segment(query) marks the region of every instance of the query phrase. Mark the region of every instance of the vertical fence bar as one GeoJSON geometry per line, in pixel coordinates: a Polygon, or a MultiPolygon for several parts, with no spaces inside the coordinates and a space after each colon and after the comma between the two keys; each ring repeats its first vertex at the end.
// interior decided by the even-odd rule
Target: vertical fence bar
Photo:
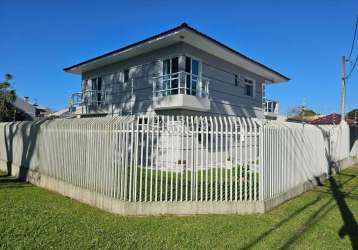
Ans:
{"type": "Polygon", "coordinates": [[[213,201],[214,195],[214,191],[213,187],[214,183],[213,179],[214,171],[213,157],[214,151],[213,143],[214,137],[214,130],[212,117],[209,117],[210,131],[211,132],[210,137],[210,172],[211,172],[210,177],[210,200],[213,201]]]}
{"type": "Polygon", "coordinates": [[[224,158],[225,156],[223,163],[222,161],[223,166],[221,166],[225,168],[224,191],[224,195],[223,200],[227,201],[228,199],[228,165],[227,167],[229,155],[228,154],[228,142],[229,138],[228,137],[229,133],[228,129],[227,118],[225,117],[223,118],[224,122],[224,133],[223,131],[224,137],[224,158]]]}
{"type": "Polygon", "coordinates": [[[208,187],[208,183],[209,165],[209,145],[209,126],[208,121],[206,115],[204,119],[205,129],[206,129],[205,132],[206,137],[205,138],[205,157],[205,178],[205,201],[208,201],[209,196],[208,187]]]}
{"type": "Polygon", "coordinates": [[[218,165],[219,167],[218,160],[218,156],[219,152],[218,145],[219,147],[219,142],[218,138],[219,138],[218,126],[217,117],[214,117],[215,127],[215,134],[216,138],[215,142],[215,201],[218,201],[218,186],[219,182],[218,177],[218,170],[219,172],[218,165]]]}

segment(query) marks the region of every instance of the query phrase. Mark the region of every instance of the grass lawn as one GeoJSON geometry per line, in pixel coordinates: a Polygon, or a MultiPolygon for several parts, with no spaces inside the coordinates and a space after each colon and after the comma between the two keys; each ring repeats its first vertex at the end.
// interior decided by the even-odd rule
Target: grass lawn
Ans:
{"type": "Polygon", "coordinates": [[[116,249],[120,248],[143,249],[200,249],[205,248],[260,249],[285,248],[300,249],[350,249],[354,246],[358,248],[358,165],[346,170],[321,186],[286,203],[264,215],[233,216],[202,216],[180,217],[169,216],[159,217],[124,217],[107,213],[26,183],[19,182],[10,177],[0,176],[0,248],[5,249],[68,249],[109,248],[116,249]]]}

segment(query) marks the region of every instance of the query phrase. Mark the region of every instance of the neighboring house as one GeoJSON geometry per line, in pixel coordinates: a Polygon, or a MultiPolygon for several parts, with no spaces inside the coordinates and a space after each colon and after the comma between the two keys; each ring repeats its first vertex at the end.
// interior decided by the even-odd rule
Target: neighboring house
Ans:
{"type": "Polygon", "coordinates": [[[310,123],[315,120],[319,118],[321,116],[315,115],[309,116],[305,116],[295,115],[297,116],[288,117],[286,121],[289,122],[306,123],[310,123]]]}
{"type": "Polygon", "coordinates": [[[177,27],[141,41],[64,69],[67,72],[82,75],[81,93],[72,94],[70,109],[76,108],[76,113],[84,115],[110,115],[147,114],[151,113],[179,115],[206,114],[229,115],[255,117],[264,117],[264,112],[263,108],[264,90],[265,85],[289,81],[289,78],[246,56],[183,23],[177,27]]]}
{"type": "Polygon", "coordinates": [[[73,114],[71,114],[68,108],[64,108],[66,109],[62,109],[55,112],[52,112],[52,113],[48,115],[48,117],[53,118],[68,118],[73,117],[73,114]]]}
{"type": "MultiPolygon", "coordinates": [[[[320,125],[329,125],[340,124],[341,120],[341,115],[336,113],[332,113],[332,114],[320,117],[310,122],[311,124],[320,125]]],[[[353,125],[354,124],[354,120],[347,118],[346,121],[349,125],[353,125]]]]}
{"type": "Polygon", "coordinates": [[[30,102],[28,97],[20,98],[22,97],[16,97],[16,99],[12,104],[15,108],[16,109],[16,113],[14,119],[15,120],[19,121],[26,120],[33,120],[44,117],[52,111],[50,109],[46,107],[40,106],[38,104],[30,102]]]}
{"type": "MultiPolygon", "coordinates": [[[[356,121],[347,117],[346,121],[349,126],[350,147],[349,148],[352,155],[357,155],[358,151],[358,125],[356,121]]],[[[341,123],[341,114],[333,113],[332,114],[326,115],[312,121],[309,123],[316,125],[336,125],[341,123]]]]}

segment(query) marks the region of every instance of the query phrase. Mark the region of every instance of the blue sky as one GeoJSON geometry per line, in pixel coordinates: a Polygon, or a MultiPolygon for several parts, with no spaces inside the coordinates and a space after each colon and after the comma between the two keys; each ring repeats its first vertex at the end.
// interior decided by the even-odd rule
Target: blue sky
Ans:
{"type": "MultiPolygon", "coordinates": [[[[279,100],[284,114],[290,108],[303,103],[322,113],[336,112],[340,110],[340,59],[342,55],[347,55],[351,45],[355,18],[358,13],[358,0],[337,1],[262,1],[139,1],[71,1],[67,0],[57,1],[32,1],[0,0],[0,76],[9,73],[14,74],[17,93],[21,96],[29,96],[32,100],[37,99],[38,103],[57,109],[67,106],[69,94],[78,91],[80,87],[80,77],[63,72],[63,68],[156,34],[185,22],[203,32],[254,59],[292,78],[288,83],[271,86],[267,89],[268,97],[279,100]]],[[[358,107],[358,67],[347,85],[347,109],[358,107]]],[[[353,53],[352,60],[358,53],[358,40],[356,49],[353,53]]]]}

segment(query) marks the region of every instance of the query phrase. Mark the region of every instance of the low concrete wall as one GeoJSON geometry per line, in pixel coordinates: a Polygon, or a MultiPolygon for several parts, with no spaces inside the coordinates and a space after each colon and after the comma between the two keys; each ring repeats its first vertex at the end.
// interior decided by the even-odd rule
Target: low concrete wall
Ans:
{"type": "Polygon", "coordinates": [[[308,181],[301,184],[283,193],[282,193],[275,197],[264,201],[265,209],[264,207],[265,212],[269,211],[283,203],[293,198],[298,196],[303,193],[312,189],[316,186],[321,184],[327,179],[327,175],[323,175],[319,177],[318,177],[313,181],[308,181]]]}
{"type": "MultiPolygon", "coordinates": [[[[11,169],[12,175],[40,187],[57,192],[65,196],[109,212],[124,215],[134,215],[138,216],[157,215],[187,215],[210,214],[247,214],[264,213],[269,211],[283,203],[309,190],[322,183],[326,180],[327,176],[325,175],[318,177],[313,181],[308,181],[297,186],[271,199],[263,201],[244,201],[238,202],[233,201],[205,202],[127,202],[118,200],[65,182],[39,173],[31,170],[26,169],[22,170],[19,166],[0,161],[0,170],[6,172],[11,169]]],[[[356,162],[352,159],[348,159],[341,163],[341,169],[346,168],[356,162]]]]}
{"type": "Polygon", "coordinates": [[[357,162],[358,164],[358,159],[355,157],[349,157],[345,159],[337,162],[337,167],[339,170],[343,170],[351,166],[356,164],[357,162]]]}
{"type": "MultiPolygon", "coordinates": [[[[63,195],[106,211],[123,215],[135,215],[139,216],[148,215],[183,215],[206,214],[241,214],[264,213],[264,203],[255,201],[239,202],[228,201],[216,202],[125,202],[76,186],[48,176],[42,175],[34,171],[28,170],[26,178],[23,176],[19,176],[22,171],[20,167],[12,164],[12,175],[29,182],[37,186],[53,191],[57,192],[63,195]]],[[[6,162],[0,161],[0,169],[3,171],[7,171],[7,166],[6,162]]]]}

